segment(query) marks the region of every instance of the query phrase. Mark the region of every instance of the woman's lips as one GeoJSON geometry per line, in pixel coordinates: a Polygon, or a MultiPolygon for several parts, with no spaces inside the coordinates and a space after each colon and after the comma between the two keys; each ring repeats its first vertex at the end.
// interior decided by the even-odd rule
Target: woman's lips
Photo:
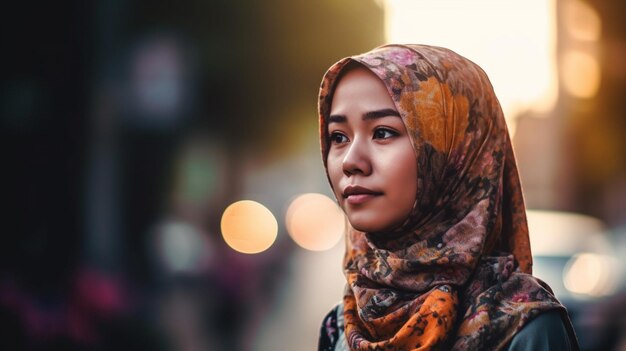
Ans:
{"type": "Polygon", "coordinates": [[[375,194],[353,194],[355,195],[350,195],[346,197],[346,201],[348,204],[355,205],[364,203],[370,200],[379,195],[375,194]]]}
{"type": "Polygon", "coordinates": [[[370,189],[364,187],[358,186],[347,186],[343,192],[343,196],[347,203],[353,205],[361,204],[366,202],[382,194],[382,193],[374,191],[370,189]]]}

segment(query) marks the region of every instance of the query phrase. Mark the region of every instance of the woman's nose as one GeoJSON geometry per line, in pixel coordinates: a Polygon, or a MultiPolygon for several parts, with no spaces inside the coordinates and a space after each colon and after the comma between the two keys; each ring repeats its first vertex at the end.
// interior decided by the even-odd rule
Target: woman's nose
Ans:
{"type": "Polygon", "coordinates": [[[347,176],[355,175],[356,174],[369,175],[372,170],[372,166],[368,154],[367,146],[363,144],[359,139],[355,139],[350,145],[348,150],[344,157],[342,165],[344,174],[347,176]]]}

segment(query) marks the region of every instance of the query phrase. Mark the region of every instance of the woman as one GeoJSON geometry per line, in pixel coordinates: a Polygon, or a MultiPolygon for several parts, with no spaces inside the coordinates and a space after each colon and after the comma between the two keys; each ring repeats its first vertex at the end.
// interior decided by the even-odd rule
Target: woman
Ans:
{"type": "Polygon", "coordinates": [[[344,266],[347,283],[343,301],[329,313],[322,324],[319,350],[570,350],[578,347],[566,310],[556,299],[547,285],[531,275],[532,263],[524,205],[514,156],[502,111],[486,74],[474,63],[447,49],[422,45],[386,45],[364,54],[343,59],[332,66],[323,77],[319,99],[320,129],[323,160],[332,189],[349,221],[344,266]]]}

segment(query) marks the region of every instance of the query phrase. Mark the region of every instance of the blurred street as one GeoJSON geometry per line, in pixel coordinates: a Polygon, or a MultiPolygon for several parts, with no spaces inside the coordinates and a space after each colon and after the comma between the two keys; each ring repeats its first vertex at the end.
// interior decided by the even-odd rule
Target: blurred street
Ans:
{"type": "Polygon", "coordinates": [[[490,2],[390,0],[254,1],[95,1],[11,2],[1,12],[2,33],[0,99],[1,181],[4,201],[0,242],[0,350],[256,350],[314,350],[323,316],[341,299],[345,282],[341,269],[345,220],[334,204],[319,153],[317,95],[323,72],[336,60],[391,42],[415,42],[447,46],[484,67],[504,108],[513,138],[528,209],[533,212],[535,266],[570,309],[584,350],[626,350],[626,269],[626,202],[626,38],[625,5],[618,1],[546,0],[490,2]]]}

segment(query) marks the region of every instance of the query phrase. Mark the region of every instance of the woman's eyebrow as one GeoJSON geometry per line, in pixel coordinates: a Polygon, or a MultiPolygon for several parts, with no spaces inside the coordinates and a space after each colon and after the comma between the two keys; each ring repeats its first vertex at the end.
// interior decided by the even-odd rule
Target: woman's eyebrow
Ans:
{"type": "Polygon", "coordinates": [[[344,115],[330,115],[329,118],[328,123],[344,123],[347,121],[347,117],[344,115]]]}
{"type": "MultiPolygon", "coordinates": [[[[371,111],[364,113],[362,119],[365,120],[369,120],[386,117],[393,116],[397,117],[401,117],[398,111],[389,108],[385,109],[371,111]]],[[[347,117],[344,115],[330,115],[327,123],[344,123],[347,121],[347,117]]]]}
{"type": "Polygon", "coordinates": [[[389,108],[387,109],[383,109],[379,110],[371,111],[368,112],[363,115],[363,120],[368,120],[392,116],[401,117],[398,111],[389,108]]]}

